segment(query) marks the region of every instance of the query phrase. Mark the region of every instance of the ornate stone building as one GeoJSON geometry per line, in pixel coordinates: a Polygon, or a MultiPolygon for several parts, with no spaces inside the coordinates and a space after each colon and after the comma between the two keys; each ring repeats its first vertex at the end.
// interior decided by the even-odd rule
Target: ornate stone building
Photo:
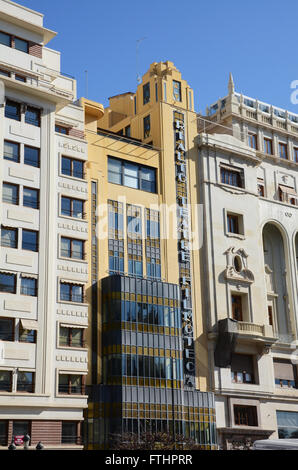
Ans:
{"type": "Polygon", "coordinates": [[[198,193],[200,202],[204,205],[204,244],[203,248],[204,270],[204,309],[206,313],[209,335],[209,356],[211,389],[216,393],[217,426],[221,447],[226,448],[259,438],[296,436],[298,431],[298,398],[295,353],[297,345],[297,321],[298,309],[297,286],[298,226],[298,115],[235,92],[233,80],[230,75],[228,95],[209,107],[205,116],[198,116],[198,193]]]}

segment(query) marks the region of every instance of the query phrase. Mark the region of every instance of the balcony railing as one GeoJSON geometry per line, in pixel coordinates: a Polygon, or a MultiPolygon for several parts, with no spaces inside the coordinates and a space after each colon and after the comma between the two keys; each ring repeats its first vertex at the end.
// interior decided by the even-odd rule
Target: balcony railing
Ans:
{"type": "Polygon", "coordinates": [[[61,440],[62,444],[69,444],[82,445],[83,441],[81,436],[77,436],[63,435],[62,433],[62,438],[61,440]]]}
{"type": "Polygon", "coordinates": [[[256,335],[265,336],[264,325],[260,325],[248,322],[238,322],[237,324],[238,332],[248,334],[252,334],[256,335]]]}
{"type": "Polygon", "coordinates": [[[59,388],[58,390],[59,394],[68,394],[75,395],[79,394],[80,395],[84,395],[85,391],[85,386],[81,385],[73,385],[59,384],[59,388]]]}

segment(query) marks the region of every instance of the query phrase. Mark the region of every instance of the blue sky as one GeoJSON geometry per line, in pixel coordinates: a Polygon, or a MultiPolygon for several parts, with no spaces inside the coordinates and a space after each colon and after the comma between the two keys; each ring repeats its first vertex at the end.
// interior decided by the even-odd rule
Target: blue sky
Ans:
{"type": "Polygon", "coordinates": [[[298,113],[298,104],[291,104],[291,82],[298,79],[297,29],[298,5],[297,0],[252,0],[248,1],[224,0],[122,0],[18,0],[20,4],[43,13],[45,26],[58,32],[58,36],[47,46],[62,51],[62,71],[75,76],[78,81],[78,96],[86,95],[85,70],[88,70],[88,98],[107,105],[109,96],[128,91],[134,91],[136,87],[136,40],[146,37],[139,45],[138,72],[142,75],[152,62],[172,60],[195,92],[195,111],[205,111],[206,106],[226,94],[229,71],[233,73],[236,91],[298,113]]]}

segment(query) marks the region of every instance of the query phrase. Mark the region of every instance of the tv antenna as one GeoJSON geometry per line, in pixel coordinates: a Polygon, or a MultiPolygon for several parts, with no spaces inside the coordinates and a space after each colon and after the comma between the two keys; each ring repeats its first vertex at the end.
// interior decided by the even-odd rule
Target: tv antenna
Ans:
{"type": "Polygon", "coordinates": [[[140,42],[142,42],[144,40],[148,38],[144,37],[139,39],[136,41],[136,66],[137,78],[137,82],[138,84],[141,83],[142,79],[139,73],[139,48],[140,42]]]}
{"type": "Polygon", "coordinates": [[[85,70],[85,94],[87,100],[88,98],[88,70],[85,70]]]}

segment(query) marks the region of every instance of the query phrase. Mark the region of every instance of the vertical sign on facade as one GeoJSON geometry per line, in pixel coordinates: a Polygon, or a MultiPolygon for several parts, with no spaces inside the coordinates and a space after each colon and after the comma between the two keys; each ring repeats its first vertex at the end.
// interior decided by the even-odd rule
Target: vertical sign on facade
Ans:
{"type": "Polygon", "coordinates": [[[191,299],[191,278],[190,255],[190,231],[187,183],[186,159],[185,140],[185,132],[184,115],[174,110],[174,132],[175,154],[176,182],[177,220],[179,264],[179,279],[181,298],[182,331],[183,343],[183,365],[184,387],[195,388],[195,359],[193,333],[192,302],[191,299]]]}

